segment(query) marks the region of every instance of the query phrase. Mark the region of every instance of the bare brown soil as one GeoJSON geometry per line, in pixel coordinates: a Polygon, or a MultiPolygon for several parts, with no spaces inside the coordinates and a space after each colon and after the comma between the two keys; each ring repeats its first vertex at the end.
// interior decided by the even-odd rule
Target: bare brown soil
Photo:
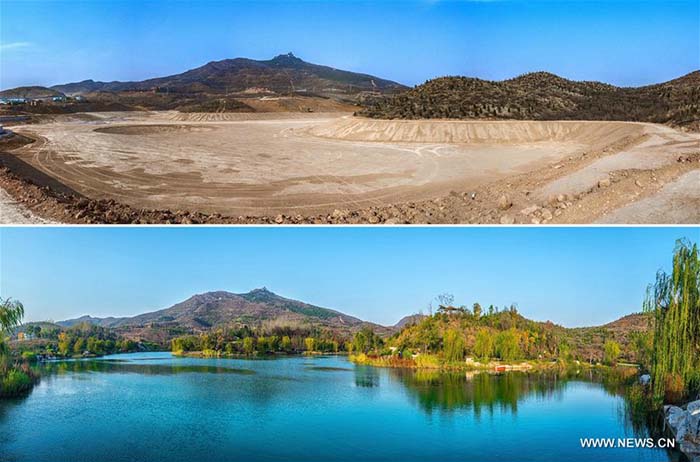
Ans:
{"type": "Polygon", "coordinates": [[[140,135],[165,134],[179,132],[201,132],[214,130],[213,127],[199,125],[184,125],[170,124],[166,125],[160,124],[145,124],[141,125],[112,126],[96,128],[93,132],[122,135],[140,135]]]}
{"type": "Polygon", "coordinates": [[[700,219],[695,178],[700,165],[700,138],[660,125],[619,122],[535,122],[379,121],[325,114],[185,114],[181,113],[97,114],[98,120],[63,120],[15,128],[36,141],[30,145],[4,149],[0,186],[34,213],[55,221],[89,223],[566,223],[617,222],[697,223],[700,219]]]}

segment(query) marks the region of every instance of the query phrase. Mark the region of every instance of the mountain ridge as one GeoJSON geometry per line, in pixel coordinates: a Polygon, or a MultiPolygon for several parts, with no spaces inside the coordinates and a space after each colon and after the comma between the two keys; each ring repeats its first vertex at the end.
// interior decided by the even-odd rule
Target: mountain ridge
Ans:
{"type": "Polygon", "coordinates": [[[316,94],[328,97],[346,97],[365,92],[389,92],[406,88],[402,84],[367,74],[336,69],[329,66],[309,63],[289,53],[266,60],[256,60],[241,57],[209,62],[201,66],[176,74],[137,81],[123,81],[101,82],[90,79],[77,82],[54,85],[49,88],[71,95],[101,92],[147,91],[152,90],[159,92],[224,94],[250,92],[285,94],[300,93],[316,94]]]}
{"type": "Polygon", "coordinates": [[[390,328],[366,321],[329,308],[325,308],[280,296],[263,287],[239,294],[226,291],[213,291],[196,294],[167,308],[144,313],[130,317],[117,317],[99,318],[86,315],[76,318],[55,322],[60,326],[69,327],[85,322],[99,326],[125,330],[146,328],[185,328],[194,332],[203,331],[235,323],[253,326],[265,323],[296,324],[353,332],[364,327],[370,327],[386,334],[390,328]]]}
{"type": "Polygon", "coordinates": [[[614,120],[662,123],[696,130],[700,128],[700,70],[665,82],[638,87],[619,87],[602,82],[569,80],[548,72],[541,71],[524,74],[510,79],[497,81],[485,80],[471,77],[453,76],[435,78],[404,92],[394,95],[365,99],[358,115],[374,118],[391,119],[433,119],[544,120],[614,120]]]}

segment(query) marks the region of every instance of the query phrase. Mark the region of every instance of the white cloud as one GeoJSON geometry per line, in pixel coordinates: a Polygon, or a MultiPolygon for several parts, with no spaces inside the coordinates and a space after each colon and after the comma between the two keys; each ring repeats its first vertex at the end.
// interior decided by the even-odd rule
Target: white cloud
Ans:
{"type": "Polygon", "coordinates": [[[33,45],[29,42],[11,42],[7,43],[0,43],[0,51],[5,51],[19,49],[27,48],[32,46],[33,45]]]}

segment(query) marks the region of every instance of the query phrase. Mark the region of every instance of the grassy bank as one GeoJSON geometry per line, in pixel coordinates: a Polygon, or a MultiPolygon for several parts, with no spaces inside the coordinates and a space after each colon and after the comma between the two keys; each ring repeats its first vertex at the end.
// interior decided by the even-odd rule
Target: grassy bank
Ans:
{"type": "Polygon", "coordinates": [[[515,361],[480,360],[449,361],[438,355],[432,354],[421,354],[409,359],[402,358],[397,355],[383,356],[377,356],[361,353],[349,355],[349,360],[356,364],[373,366],[377,367],[419,369],[443,371],[524,371],[555,370],[574,368],[609,368],[608,366],[596,365],[574,361],[529,360],[515,361]]]}
{"type": "Polygon", "coordinates": [[[33,387],[39,380],[40,376],[32,367],[29,361],[20,359],[15,361],[6,356],[0,363],[0,398],[11,398],[23,396],[30,392],[33,387]]]}

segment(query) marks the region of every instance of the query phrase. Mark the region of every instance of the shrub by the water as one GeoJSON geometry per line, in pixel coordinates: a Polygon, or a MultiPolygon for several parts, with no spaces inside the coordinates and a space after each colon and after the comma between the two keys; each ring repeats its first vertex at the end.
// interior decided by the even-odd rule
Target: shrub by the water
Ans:
{"type": "Polygon", "coordinates": [[[29,392],[39,379],[39,375],[32,371],[27,363],[23,363],[10,366],[4,365],[0,367],[0,398],[5,398],[21,396],[29,392]]]}
{"type": "Polygon", "coordinates": [[[18,370],[12,369],[3,377],[0,387],[0,396],[17,396],[30,390],[33,384],[31,378],[25,373],[18,370]]]}

